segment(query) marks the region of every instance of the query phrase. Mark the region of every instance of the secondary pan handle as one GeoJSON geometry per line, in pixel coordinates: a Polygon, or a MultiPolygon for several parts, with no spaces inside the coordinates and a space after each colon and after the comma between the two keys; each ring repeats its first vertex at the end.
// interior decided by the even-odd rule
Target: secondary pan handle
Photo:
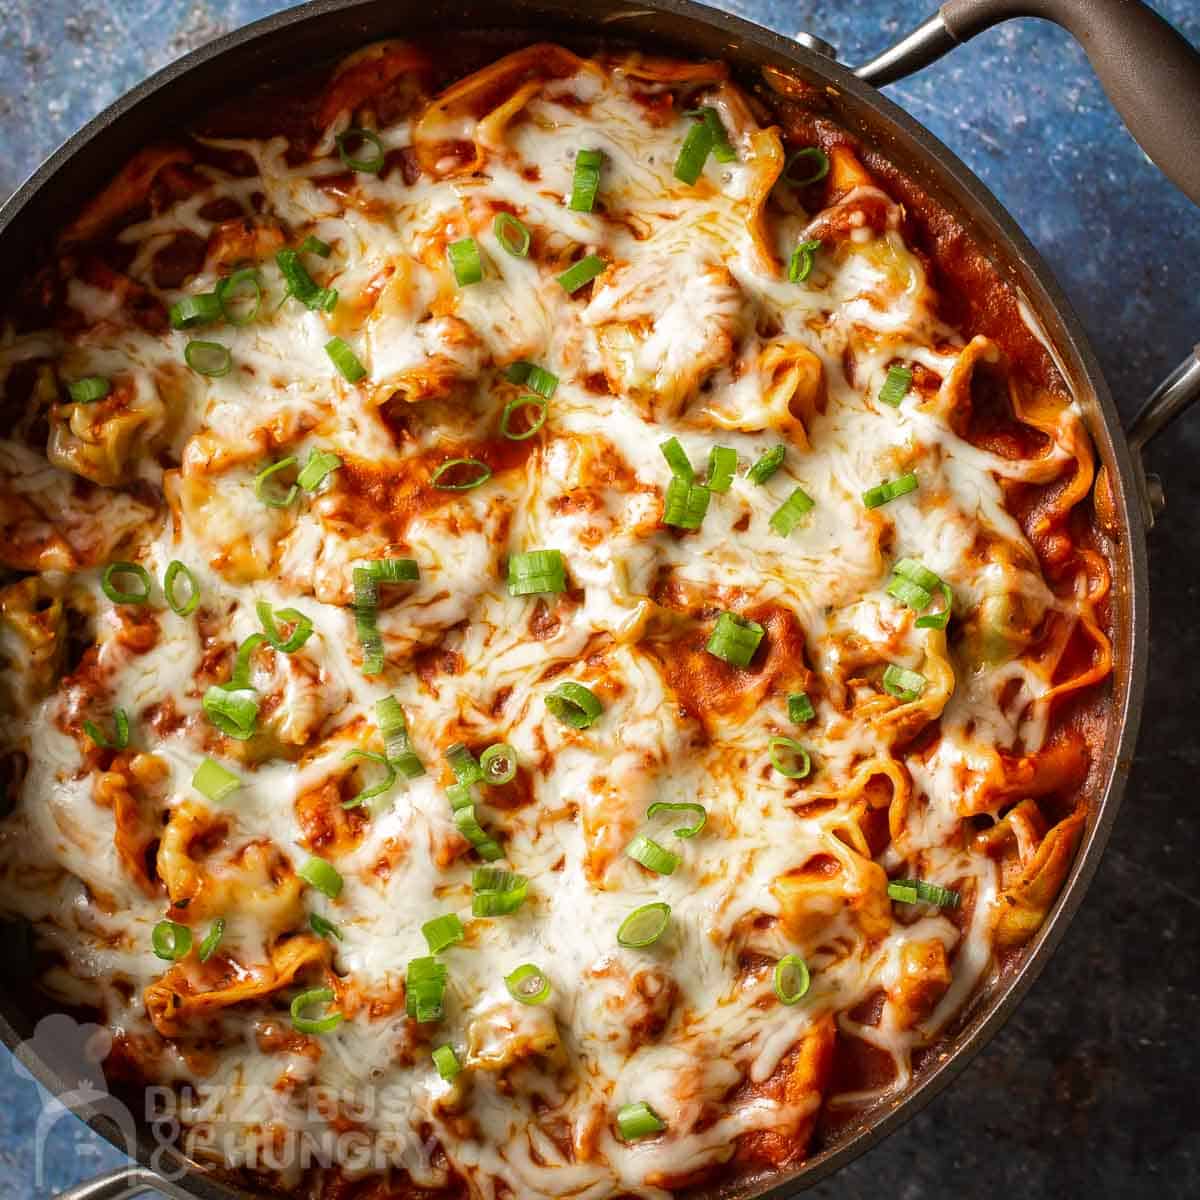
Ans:
{"type": "Polygon", "coordinates": [[[948,0],[931,19],[909,36],[854,72],[862,79],[879,87],[912,74],[976,35],[1012,17],[1036,17],[1049,20],[1068,30],[1082,45],[1109,98],[1148,157],[1195,203],[1200,205],[1200,54],[1164,19],[1139,0],[948,0]]]}
{"type": "Polygon", "coordinates": [[[174,1200],[195,1200],[192,1196],[182,1188],[172,1184],[148,1168],[131,1164],[60,1193],[54,1200],[124,1200],[150,1192],[174,1200]]]}

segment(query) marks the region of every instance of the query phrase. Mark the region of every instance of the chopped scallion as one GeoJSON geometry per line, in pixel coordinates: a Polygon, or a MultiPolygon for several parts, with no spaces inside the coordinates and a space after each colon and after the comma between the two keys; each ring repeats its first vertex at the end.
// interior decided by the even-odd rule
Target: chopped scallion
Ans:
{"type": "Polygon", "coordinates": [[[681,862],[680,856],[668,851],[652,839],[639,833],[626,847],[625,853],[646,868],[660,875],[672,875],[681,862]]]}
{"type": "Polygon", "coordinates": [[[506,987],[512,997],[522,1004],[531,1005],[540,1005],[549,999],[552,990],[550,980],[539,967],[527,963],[518,967],[505,978],[506,987]]]}
{"type": "Polygon", "coordinates": [[[531,234],[527,226],[515,216],[507,212],[496,213],[493,223],[493,231],[502,248],[511,256],[523,258],[528,256],[531,244],[531,234]]]}
{"type": "Polygon", "coordinates": [[[749,666],[765,633],[765,628],[760,624],[727,611],[721,613],[706,646],[707,652],[735,667],[744,668],[749,666]]]}
{"type": "Polygon", "coordinates": [[[382,141],[375,132],[361,127],[350,127],[335,136],[335,140],[341,161],[351,170],[362,173],[378,174],[382,169],[386,160],[386,153],[382,141]]]}
{"type": "Polygon", "coordinates": [[[577,152],[574,169],[571,194],[568,205],[572,211],[589,212],[593,210],[599,186],[601,171],[604,159],[603,151],[591,149],[582,149],[577,152]]]}
{"type": "Polygon", "coordinates": [[[447,245],[447,255],[458,287],[469,286],[481,282],[483,278],[483,263],[478,245],[474,238],[467,237],[447,245]]]}
{"type": "Polygon", "coordinates": [[[545,698],[546,707],[559,721],[573,728],[583,730],[591,727],[599,718],[604,710],[600,701],[587,686],[571,681],[564,681],[552,690],[545,698]]]}

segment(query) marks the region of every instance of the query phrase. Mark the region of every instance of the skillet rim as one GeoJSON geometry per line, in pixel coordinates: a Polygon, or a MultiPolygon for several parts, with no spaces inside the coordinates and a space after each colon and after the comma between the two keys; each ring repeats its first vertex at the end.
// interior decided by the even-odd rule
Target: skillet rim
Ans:
{"type": "MultiPolygon", "coordinates": [[[[881,1141],[940,1094],[999,1032],[1044,969],[1082,903],[1114,825],[1133,760],[1147,672],[1149,609],[1146,531],[1135,465],[1114,403],[1082,325],[1049,268],[1009,213],[955,153],[898,105],[831,58],[747,19],[688,0],[508,0],[494,5],[482,3],[492,14],[555,17],[554,35],[621,31],[621,25],[661,17],[726,37],[723,57],[733,65],[747,65],[748,52],[821,81],[880,127],[879,149],[950,209],[1048,330],[1070,388],[1083,399],[1087,426],[1108,474],[1123,536],[1110,547],[1114,565],[1114,670],[1111,683],[1107,778],[1089,799],[1089,822],[1055,906],[1013,972],[976,993],[946,1039],[946,1050],[898,1099],[867,1114],[860,1125],[792,1172],[747,1178],[706,1195],[724,1200],[784,1200],[812,1187],[881,1141]],[[904,154],[932,172],[932,180],[914,176],[904,154]],[[587,8],[599,14],[599,28],[586,26],[587,8]]],[[[170,63],[119,97],[55,150],[0,207],[0,245],[38,199],[73,171],[88,174],[84,153],[120,136],[125,125],[154,120],[146,110],[164,96],[204,90],[204,72],[214,76],[222,60],[259,53],[267,70],[244,82],[246,88],[297,69],[280,57],[284,44],[299,41],[303,28],[342,17],[352,28],[328,57],[395,34],[412,0],[311,0],[232,31],[170,63]]],[[[137,1161],[168,1176],[202,1200],[263,1197],[191,1166],[174,1148],[167,1151],[150,1135],[145,1119],[137,1119],[137,1161]]],[[[55,1097],[70,1086],[34,1053],[10,1018],[13,1000],[0,994],[0,1039],[55,1097]]],[[[118,1149],[128,1149],[117,1123],[102,1112],[83,1108],[76,1113],[118,1149]]],[[[641,41],[665,40],[685,50],[687,36],[640,33],[641,41]]],[[[469,19],[470,29],[513,29],[514,23],[469,19]]],[[[428,33],[437,1],[422,16],[420,33],[428,33]]]]}

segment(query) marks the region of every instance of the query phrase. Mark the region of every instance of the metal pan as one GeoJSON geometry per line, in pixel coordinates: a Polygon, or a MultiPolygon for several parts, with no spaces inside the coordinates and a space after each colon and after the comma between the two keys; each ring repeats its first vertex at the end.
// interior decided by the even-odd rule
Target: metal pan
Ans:
{"type": "MultiPolygon", "coordinates": [[[[1087,828],[1075,863],[1054,910],[1015,969],[976,1000],[940,1053],[902,1097],[846,1130],[795,1173],[740,1182],[721,1193],[730,1200],[784,1200],[817,1183],[882,1139],[941,1091],[1000,1028],[1042,970],[1084,897],[1112,827],[1133,757],[1147,668],[1148,598],[1146,535],[1164,504],[1161,484],[1142,469],[1141,454],[1150,439],[1200,395],[1200,347],[1153,394],[1126,433],[1081,325],[1035,250],[997,200],[943,144],[875,89],[918,70],[977,33],[1009,17],[1040,16],[1065,26],[1083,43],[1108,93],[1147,153],[1195,203],[1200,196],[1200,56],[1165,22],[1137,0],[951,0],[919,29],[857,72],[837,64],[831,46],[803,34],[795,41],[686,0],[316,0],[219,39],[154,75],[95,119],[46,162],[0,211],[0,273],[20,277],[84,197],[101,187],[117,164],[163,132],[188,126],[191,116],[228,97],[229,80],[252,85],[386,37],[417,37],[450,29],[517,30],[532,40],[613,38],[683,55],[724,58],[748,76],[768,65],[796,72],[824,89],[842,125],[888,158],[962,222],[1023,299],[1078,398],[1098,451],[1119,534],[1114,541],[1114,677],[1103,776],[1091,800],[1087,828]]],[[[115,1120],[109,1104],[73,1105],[94,1128],[140,1162],[65,1193],[59,1200],[114,1200],[152,1189],[175,1200],[228,1200],[249,1195],[193,1166],[154,1137],[147,1123],[115,1120]]],[[[62,1097],[72,1082],[28,1042],[34,1019],[19,972],[11,967],[0,990],[0,1037],[54,1095],[62,1097]]]]}

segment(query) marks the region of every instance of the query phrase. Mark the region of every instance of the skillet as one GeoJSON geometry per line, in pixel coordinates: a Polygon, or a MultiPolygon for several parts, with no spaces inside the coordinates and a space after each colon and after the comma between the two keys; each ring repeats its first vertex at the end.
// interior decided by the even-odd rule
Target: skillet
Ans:
{"type": "MultiPolygon", "coordinates": [[[[1055,908],[1015,969],[975,1000],[938,1055],[901,1099],[845,1129],[794,1175],[744,1181],[719,1193],[730,1200],[782,1200],[814,1185],[884,1137],[942,1090],[998,1030],[1037,977],[1082,901],[1112,827],[1133,756],[1147,668],[1148,590],[1145,538],[1164,502],[1161,484],[1141,466],[1144,446],[1200,394],[1200,348],[1158,387],[1125,434],[1086,335],[1036,252],[998,202],[946,147],[875,90],[932,62],[974,34],[1012,16],[1035,16],[1057,21],[1081,40],[1115,105],[1146,152],[1195,203],[1200,197],[1200,56],[1148,7],[1133,0],[952,0],[917,30],[856,72],[839,65],[830,46],[805,34],[793,41],[687,0],[429,0],[318,0],[256,23],[188,55],[133,90],[66,143],[0,210],[0,273],[19,278],[84,196],[99,190],[117,164],[166,128],[188,124],[191,116],[226,98],[229,79],[255,84],[292,72],[296,63],[334,58],[371,41],[453,28],[502,31],[529,40],[608,37],[682,55],[724,58],[745,76],[770,66],[788,70],[825,89],[838,124],[885,156],[963,224],[1014,289],[1043,333],[1083,411],[1103,469],[1102,481],[1119,535],[1113,544],[1115,669],[1103,776],[1091,799],[1085,838],[1055,908]]],[[[135,1129],[101,1103],[72,1105],[77,1114],[140,1162],[65,1193],[59,1200],[116,1200],[150,1188],[174,1199],[224,1200],[249,1194],[196,1170],[142,1124],[135,1129]]],[[[0,1036],[50,1092],[63,1098],[73,1082],[29,1039],[35,1018],[16,969],[0,990],[0,1036]]],[[[6,945],[6,962],[20,962],[17,947],[6,945]]]]}

